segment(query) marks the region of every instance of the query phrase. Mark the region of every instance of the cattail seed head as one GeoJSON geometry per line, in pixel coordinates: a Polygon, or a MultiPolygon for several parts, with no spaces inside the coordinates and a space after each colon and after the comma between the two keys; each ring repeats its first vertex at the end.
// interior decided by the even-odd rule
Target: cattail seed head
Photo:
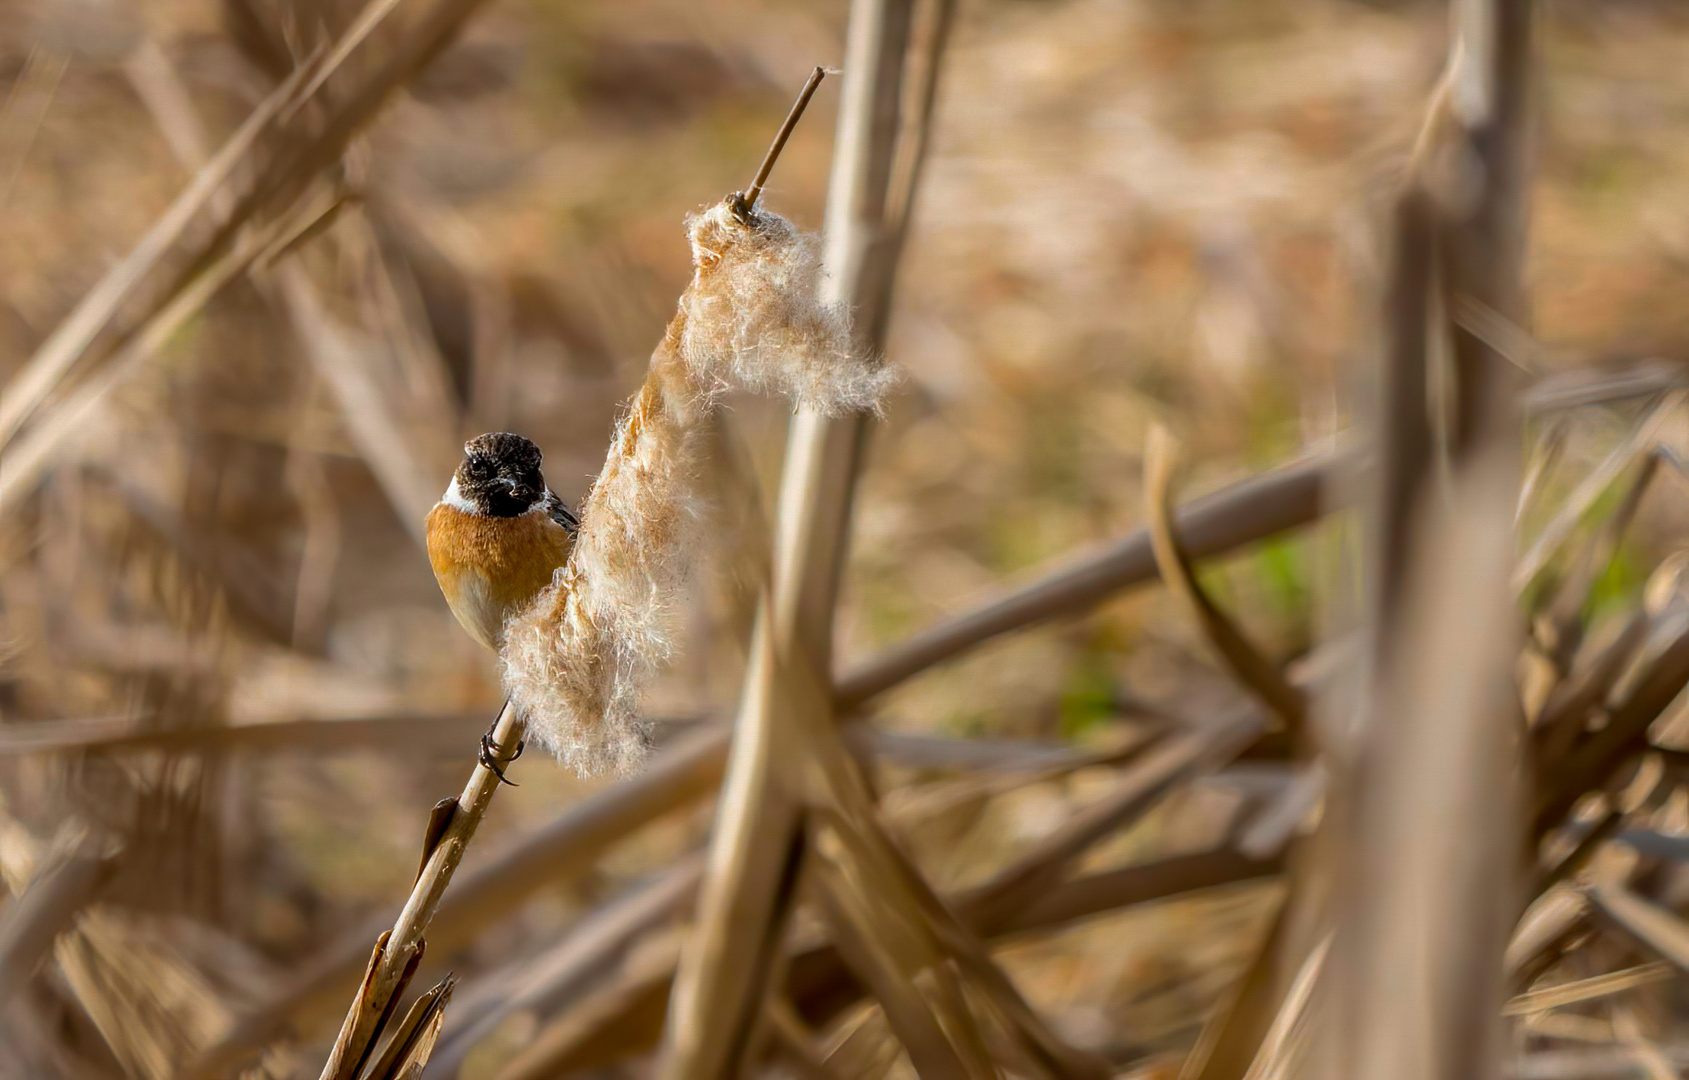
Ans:
{"type": "Polygon", "coordinates": [[[708,417],[727,387],[786,394],[796,403],[830,414],[878,409],[897,375],[875,358],[855,349],[847,311],[819,301],[820,245],[783,218],[733,195],[688,221],[695,271],[641,388],[618,427],[603,469],[579,511],[580,527],[568,561],[529,607],[508,621],[501,658],[507,691],[525,716],[530,737],[579,773],[628,772],[640,765],[650,743],[638,709],[643,690],[673,651],[671,610],[704,550],[702,468],[708,417]]]}
{"type": "Polygon", "coordinates": [[[680,304],[686,319],[681,352],[690,369],[703,381],[790,396],[795,403],[832,416],[858,411],[880,412],[885,395],[897,380],[896,371],[854,344],[848,312],[840,305],[822,303],[819,292],[822,269],[819,241],[777,214],[730,197],[687,220],[695,271],[680,304]]]}

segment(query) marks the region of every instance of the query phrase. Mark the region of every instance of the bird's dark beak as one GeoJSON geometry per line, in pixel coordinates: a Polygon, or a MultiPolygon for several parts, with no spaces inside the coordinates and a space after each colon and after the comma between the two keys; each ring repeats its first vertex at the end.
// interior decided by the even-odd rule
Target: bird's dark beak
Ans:
{"type": "Polygon", "coordinates": [[[538,492],[531,486],[520,481],[501,477],[497,481],[508,490],[512,499],[520,503],[531,505],[538,497],[538,492]]]}

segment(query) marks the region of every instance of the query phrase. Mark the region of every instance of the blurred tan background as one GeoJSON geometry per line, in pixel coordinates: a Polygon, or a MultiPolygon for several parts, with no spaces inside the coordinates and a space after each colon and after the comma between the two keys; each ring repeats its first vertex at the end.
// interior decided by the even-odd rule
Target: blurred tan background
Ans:
{"type": "MultiPolygon", "coordinates": [[[[454,789],[500,696],[495,667],[450,619],[418,542],[420,516],[447,481],[464,437],[507,428],[539,442],[552,488],[578,500],[690,272],[682,218],[745,183],[805,72],[841,57],[845,5],[743,0],[495,1],[354,142],[333,177],[338,209],[284,256],[307,269],[321,314],[316,338],[277,297],[240,278],[61,433],[35,475],[0,506],[0,870],[11,889],[84,830],[121,835],[125,852],[50,976],[13,1002],[28,1018],[0,1065],[18,1075],[166,1077],[300,962],[406,893],[426,807],[454,789]]],[[[1354,416],[1377,303],[1381,215],[1446,54],[1445,5],[1381,0],[980,0],[960,5],[886,351],[908,376],[871,438],[840,618],[840,655],[849,664],[1058,559],[1142,525],[1142,443],[1152,420],[1169,423],[1189,448],[1186,498],[1329,444],[1354,416]]],[[[0,379],[11,379],[77,302],[131,247],[323,26],[343,27],[354,6],[337,0],[5,0],[0,12],[0,379]]],[[[1689,354],[1689,8],[1662,0],[1560,0],[1542,29],[1541,146],[1528,264],[1541,368],[1689,354]]],[[[1112,599],[1092,615],[1010,636],[900,688],[877,706],[880,727],[924,735],[1098,746],[1144,707],[1190,715],[1232,699],[1190,628],[1158,589],[1112,599]]],[[[1004,962],[1077,1044],[1187,1046],[1264,916],[1270,883],[1093,921],[1017,945],[1004,962]]],[[[747,595],[731,574],[747,538],[728,530],[687,604],[685,649],[648,704],[671,728],[727,714],[737,696],[747,595]]],[[[553,937],[595,903],[700,842],[711,820],[705,804],[619,845],[588,874],[545,886],[453,961],[471,977],[553,937]]],[[[1296,656],[1317,638],[1330,582],[1314,571],[1325,532],[1279,538],[1212,569],[1205,579],[1276,657],[1296,656]]],[[[1084,771],[964,813],[924,816],[908,840],[938,883],[960,884],[1059,821],[1096,779],[1084,771]]],[[[829,165],[837,87],[826,84],[777,167],[767,204],[817,229],[829,165]]],[[[1094,859],[1097,866],[1207,842],[1237,796],[1219,783],[1182,792],[1094,859]]],[[[471,864],[599,788],[531,755],[495,809],[471,864]]],[[[1687,524],[1680,499],[1652,497],[1600,595],[1633,599],[1647,560],[1687,524]]],[[[778,472],[787,413],[777,402],[735,399],[729,429],[766,494],[778,472]]],[[[338,999],[271,1055],[275,1076],[314,1072],[338,999]]],[[[470,1057],[463,1075],[490,1075],[523,1031],[520,1018],[470,1057]]],[[[1577,428],[1568,453],[1583,461],[1610,445],[1624,417],[1577,428]]],[[[345,73],[373,63],[414,14],[402,5],[345,73]]],[[[894,769],[887,813],[919,802],[921,770],[894,769]]],[[[41,425],[93,375],[76,369],[31,423],[41,425]]]]}

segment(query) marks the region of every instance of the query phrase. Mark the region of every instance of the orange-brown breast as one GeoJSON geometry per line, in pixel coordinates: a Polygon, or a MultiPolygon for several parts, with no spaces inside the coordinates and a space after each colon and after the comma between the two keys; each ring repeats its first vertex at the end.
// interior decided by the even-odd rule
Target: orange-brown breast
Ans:
{"type": "Polygon", "coordinates": [[[541,509],[514,517],[491,517],[472,514],[442,502],[429,513],[426,524],[427,548],[435,576],[455,617],[475,639],[496,652],[502,643],[504,620],[527,605],[551,580],[554,571],[565,563],[575,539],[541,509]]]}

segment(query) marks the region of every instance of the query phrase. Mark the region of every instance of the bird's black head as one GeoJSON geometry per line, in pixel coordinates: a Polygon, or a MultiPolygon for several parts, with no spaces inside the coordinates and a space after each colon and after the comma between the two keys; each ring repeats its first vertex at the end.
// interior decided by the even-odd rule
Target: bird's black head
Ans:
{"type": "Polygon", "coordinates": [[[540,470],[542,457],[538,447],[528,439],[508,432],[495,432],[481,435],[464,443],[465,456],[454,475],[454,485],[460,498],[479,513],[496,517],[513,517],[528,511],[545,496],[546,486],[540,470]]]}

